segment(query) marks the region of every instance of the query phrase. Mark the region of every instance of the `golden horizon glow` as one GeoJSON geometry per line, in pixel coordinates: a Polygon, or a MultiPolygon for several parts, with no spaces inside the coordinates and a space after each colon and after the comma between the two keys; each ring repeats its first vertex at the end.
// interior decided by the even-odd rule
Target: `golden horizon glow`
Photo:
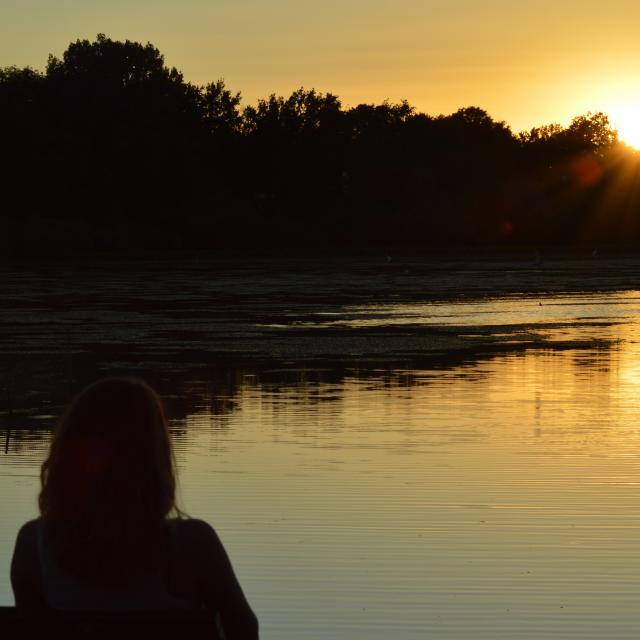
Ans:
{"type": "Polygon", "coordinates": [[[185,0],[179,4],[168,0],[132,0],[128,2],[68,0],[62,4],[41,1],[5,0],[0,33],[0,66],[31,66],[42,71],[50,53],[60,57],[70,42],[103,33],[116,40],[151,42],[164,54],[166,63],[182,71],[186,80],[201,85],[223,77],[228,88],[242,93],[243,105],[252,105],[271,94],[286,95],[301,87],[336,94],[345,107],[405,99],[419,111],[435,116],[473,105],[485,109],[494,120],[506,122],[515,133],[551,123],[569,124],[572,117],[603,110],[619,126],[621,139],[633,146],[640,146],[640,138],[626,107],[616,113],[620,96],[631,87],[640,87],[640,4],[629,0],[610,0],[606,8],[606,24],[615,28],[603,28],[603,7],[598,3],[546,0],[518,3],[502,0],[480,3],[468,0],[408,0],[399,8],[383,0],[327,0],[323,3],[301,3],[290,0],[239,3],[232,0],[185,0]]]}

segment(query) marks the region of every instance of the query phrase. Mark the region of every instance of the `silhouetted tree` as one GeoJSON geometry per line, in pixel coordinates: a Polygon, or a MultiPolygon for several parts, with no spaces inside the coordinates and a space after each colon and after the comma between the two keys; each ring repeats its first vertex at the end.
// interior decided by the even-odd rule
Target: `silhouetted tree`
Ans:
{"type": "Polygon", "coordinates": [[[53,141],[65,175],[51,176],[56,180],[52,186],[60,197],[57,207],[67,215],[86,217],[88,208],[98,209],[103,220],[111,218],[143,221],[153,210],[153,218],[173,217],[191,188],[192,169],[198,166],[202,136],[198,89],[186,82],[177,70],[165,67],[163,57],[155,47],[128,41],[116,42],[99,34],[94,42],[79,40],[69,46],[60,59],[50,56],[46,72],[47,87],[53,122],[51,128],[56,135],[53,141]]]}
{"type": "Polygon", "coordinates": [[[240,131],[243,122],[240,108],[241,98],[240,91],[234,94],[226,88],[223,80],[219,79],[215,82],[207,84],[203,89],[201,99],[202,114],[206,127],[213,133],[235,133],[240,131]]]}
{"type": "Polygon", "coordinates": [[[257,204],[262,214],[268,217],[268,227],[276,241],[299,236],[303,241],[314,244],[324,232],[318,229],[324,225],[331,205],[339,189],[342,164],[344,137],[341,126],[343,118],[340,102],[336,96],[300,88],[287,97],[272,95],[267,100],[259,100],[256,107],[247,107],[243,113],[244,129],[247,140],[247,158],[251,188],[259,200],[257,204]],[[314,220],[310,228],[308,220],[314,220]]]}
{"type": "Polygon", "coordinates": [[[567,147],[572,150],[596,152],[600,154],[618,144],[618,135],[616,130],[612,129],[608,116],[601,112],[593,114],[589,113],[586,115],[574,117],[567,129],[560,134],[566,141],[567,147]]]}
{"type": "Polygon", "coordinates": [[[4,147],[0,159],[0,239],[5,253],[19,251],[38,253],[59,246],[85,250],[129,246],[189,246],[239,248],[251,243],[261,246],[397,245],[416,248],[467,245],[514,247],[522,245],[587,245],[601,238],[620,246],[640,246],[640,170],[639,162],[619,140],[605,113],[579,115],[566,127],[553,123],[514,135],[508,126],[475,105],[435,117],[419,112],[406,101],[343,108],[337,95],[299,88],[288,96],[272,95],[242,109],[240,92],[230,92],[222,79],[200,86],[188,83],[177,69],[167,66],[160,51],[150,43],[114,41],[100,33],[95,39],[72,42],[60,58],[50,55],[45,73],[10,66],[0,70],[0,130],[4,147]]]}

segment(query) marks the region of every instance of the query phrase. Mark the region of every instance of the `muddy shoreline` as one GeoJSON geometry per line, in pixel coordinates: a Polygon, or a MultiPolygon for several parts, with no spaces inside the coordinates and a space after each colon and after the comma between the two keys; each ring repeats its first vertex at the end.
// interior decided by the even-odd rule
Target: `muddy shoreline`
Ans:
{"type": "Polygon", "coordinates": [[[368,369],[421,368],[443,369],[485,357],[534,349],[612,349],[618,339],[594,335],[594,327],[611,327],[624,320],[596,316],[570,322],[536,319],[507,323],[475,322],[472,316],[458,323],[431,318],[430,324],[385,317],[385,309],[419,304],[426,314],[444,305],[511,299],[535,307],[552,303],[560,296],[575,295],[577,305],[583,296],[620,291],[634,291],[640,284],[640,258],[618,258],[610,260],[557,260],[534,264],[526,260],[438,260],[383,257],[372,259],[306,259],[237,261],[233,263],[199,258],[188,261],[108,261],[79,264],[55,263],[6,268],[0,272],[0,284],[4,301],[0,322],[0,420],[31,425],[33,416],[55,414],[77,388],[101,375],[129,373],[146,377],[168,396],[189,395],[189,381],[210,379],[214,394],[220,380],[269,371],[329,371],[338,376],[354,370],[365,376],[368,369]]]}

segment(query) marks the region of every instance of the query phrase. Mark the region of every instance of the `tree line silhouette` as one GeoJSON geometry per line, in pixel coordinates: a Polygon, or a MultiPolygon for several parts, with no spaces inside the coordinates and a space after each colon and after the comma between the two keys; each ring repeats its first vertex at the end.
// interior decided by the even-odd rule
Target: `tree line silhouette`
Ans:
{"type": "Polygon", "coordinates": [[[222,79],[200,87],[188,82],[178,70],[167,67],[159,50],[150,44],[114,41],[99,33],[95,41],[81,40],[71,43],[60,59],[50,55],[45,71],[14,67],[0,68],[0,118],[3,144],[0,159],[0,246],[5,256],[138,248],[266,249],[289,247],[345,248],[388,247],[420,250],[447,247],[599,247],[640,248],[640,164],[635,153],[620,142],[605,113],[578,115],[566,128],[553,124],[517,134],[478,107],[465,107],[450,115],[434,117],[417,111],[407,101],[344,108],[337,96],[300,88],[287,97],[272,95],[242,109],[240,93],[230,92],[222,79]]]}

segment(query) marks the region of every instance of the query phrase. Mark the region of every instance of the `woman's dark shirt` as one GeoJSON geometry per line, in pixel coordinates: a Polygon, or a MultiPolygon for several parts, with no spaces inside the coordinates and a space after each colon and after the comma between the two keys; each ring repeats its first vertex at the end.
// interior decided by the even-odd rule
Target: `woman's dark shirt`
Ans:
{"type": "Polygon", "coordinates": [[[11,580],[17,607],[28,609],[91,610],[109,610],[113,611],[178,608],[205,608],[217,611],[226,639],[254,639],[258,637],[258,623],[242,591],[225,550],[213,528],[203,521],[195,519],[176,519],[167,521],[168,536],[167,555],[163,566],[155,573],[140,577],[117,589],[89,584],[64,572],[57,567],[47,547],[44,523],[40,518],[24,524],[18,534],[11,567],[11,580]]]}

